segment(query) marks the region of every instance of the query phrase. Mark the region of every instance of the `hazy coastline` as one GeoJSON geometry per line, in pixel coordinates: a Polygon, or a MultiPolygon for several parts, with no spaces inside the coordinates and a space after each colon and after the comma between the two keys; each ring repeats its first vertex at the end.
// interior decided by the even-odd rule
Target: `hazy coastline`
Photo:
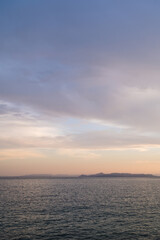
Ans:
{"type": "Polygon", "coordinates": [[[0,179],[66,179],[77,178],[75,179],[82,178],[80,179],[85,178],[160,178],[160,176],[151,174],[141,174],[123,173],[107,173],[109,174],[101,173],[96,173],[98,174],[83,175],[85,174],[77,175],[60,175],[42,174],[34,174],[18,176],[0,176],[0,179]]]}

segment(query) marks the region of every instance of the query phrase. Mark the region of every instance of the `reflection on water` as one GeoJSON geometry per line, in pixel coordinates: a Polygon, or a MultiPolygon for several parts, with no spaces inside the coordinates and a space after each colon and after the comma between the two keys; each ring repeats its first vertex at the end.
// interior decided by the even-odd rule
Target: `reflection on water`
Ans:
{"type": "Polygon", "coordinates": [[[129,240],[134,239],[160,239],[160,179],[135,179],[119,178],[113,179],[105,178],[99,179],[52,179],[0,180],[0,239],[10,240],[25,239],[49,239],[53,240],[66,239],[85,239],[94,239],[98,240],[109,239],[109,240],[124,239],[129,240]]]}

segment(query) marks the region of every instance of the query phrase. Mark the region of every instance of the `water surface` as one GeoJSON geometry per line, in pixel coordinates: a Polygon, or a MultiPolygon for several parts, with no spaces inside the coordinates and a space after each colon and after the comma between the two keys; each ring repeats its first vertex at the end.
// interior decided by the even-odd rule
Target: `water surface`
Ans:
{"type": "Polygon", "coordinates": [[[135,179],[125,178],[96,178],[92,179],[36,179],[0,180],[0,240],[34,239],[57,240],[64,239],[85,240],[90,239],[97,240],[110,239],[108,240],[124,239],[129,240],[141,239],[156,240],[160,239],[160,179],[134,178],[135,179]]]}

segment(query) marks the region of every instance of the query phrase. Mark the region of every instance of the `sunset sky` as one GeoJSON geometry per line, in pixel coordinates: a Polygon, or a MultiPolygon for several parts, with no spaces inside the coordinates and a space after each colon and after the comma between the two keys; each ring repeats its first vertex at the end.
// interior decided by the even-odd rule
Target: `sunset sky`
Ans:
{"type": "Polygon", "coordinates": [[[147,173],[160,174],[160,1],[156,0],[0,0],[0,175],[49,174],[88,174],[100,172],[108,173],[113,172],[147,173]]]}

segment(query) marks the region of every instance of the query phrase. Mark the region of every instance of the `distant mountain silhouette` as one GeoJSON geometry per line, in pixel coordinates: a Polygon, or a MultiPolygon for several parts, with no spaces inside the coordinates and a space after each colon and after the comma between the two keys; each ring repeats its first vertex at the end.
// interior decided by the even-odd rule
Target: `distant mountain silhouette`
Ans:
{"type": "Polygon", "coordinates": [[[55,179],[59,178],[63,179],[72,178],[116,178],[120,177],[135,178],[160,178],[160,176],[156,176],[151,174],[140,174],[122,173],[113,173],[107,174],[100,172],[102,173],[93,174],[89,175],[85,175],[83,174],[79,176],[71,175],[60,175],[42,174],[34,174],[19,176],[0,176],[0,179],[55,179]]]}
{"type": "Polygon", "coordinates": [[[82,175],[78,176],[81,178],[85,178],[89,177],[87,178],[98,177],[102,177],[100,178],[105,177],[137,177],[139,178],[144,177],[151,178],[155,178],[159,177],[151,174],[139,174],[123,173],[112,173],[108,174],[100,173],[96,173],[98,174],[86,175],[82,175]]]}
{"type": "Polygon", "coordinates": [[[78,176],[72,175],[74,176],[70,175],[60,174],[55,175],[49,174],[30,174],[30,175],[14,176],[0,176],[0,179],[3,179],[1,178],[6,179],[47,179],[62,178],[74,178],[78,176]]]}

